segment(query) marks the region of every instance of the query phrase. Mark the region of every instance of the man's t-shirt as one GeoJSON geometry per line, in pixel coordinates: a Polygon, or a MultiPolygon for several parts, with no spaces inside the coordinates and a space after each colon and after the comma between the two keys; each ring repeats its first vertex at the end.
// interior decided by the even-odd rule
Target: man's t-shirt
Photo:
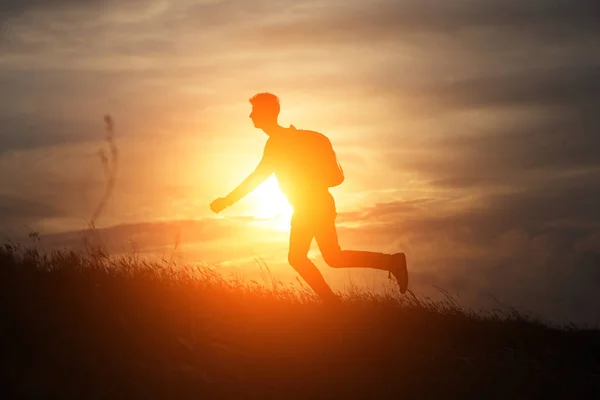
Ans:
{"type": "Polygon", "coordinates": [[[298,130],[292,126],[279,136],[273,136],[268,139],[264,149],[262,161],[274,172],[280,187],[296,214],[303,213],[322,216],[335,215],[335,204],[327,186],[320,180],[318,167],[311,163],[311,150],[307,141],[303,140],[302,136],[306,131],[298,130]]]}

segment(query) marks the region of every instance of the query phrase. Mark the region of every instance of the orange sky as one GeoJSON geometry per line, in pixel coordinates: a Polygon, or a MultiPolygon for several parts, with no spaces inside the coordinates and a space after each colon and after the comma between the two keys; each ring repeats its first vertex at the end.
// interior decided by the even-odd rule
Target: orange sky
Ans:
{"type": "MultiPolygon", "coordinates": [[[[116,247],[135,239],[141,248],[157,250],[170,245],[179,231],[185,244],[180,253],[189,260],[253,269],[253,255],[263,256],[281,277],[294,277],[285,263],[286,234],[280,230],[259,230],[282,225],[253,220],[267,211],[256,204],[266,193],[256,193],[215,218],[207,206],[213,198],[227,194],[258,162],[267,136],[251,127],[248,98],[257,92],[270,91],[281,97],[281,124],[322,131],[331,138],[348,179],[333,191],[338,204],[341,246],[389,252],[406,250],[410,258],[417,287],[439,285],[479,302],[494,296],[554,316],[567,315],[576,309],[587,315],[596,288],[600,241],[598,137],[598,27],[593,17],[598,5],[592,0],[500,1],[488,5],[474,0],[370,1],[215,0],[59,1],[25,1],[0,3],[0,188],[0,229],[5,237],[18,236],[32,229],[42,232],[52,244],[72,244],[74,239],[57,233],[84,228],[102,193],[104,180],[96,151],[104,145],[102,117],[107,111],[115,118],[121,166],[115,191],[97,225],[110,231],[116,247]],[[561,303],[554,295],[564,281],[579,288],[576,298],[561,303]],[[165,226],[179,220],[175,229],[165,226]]],[[[380,274],[353,272],[353,279],[379,285],[386,279],[380,274]]],[[[327,276],[340,285],[348,280],[347,272],[331,271],[321,264],[327,276]]]]}

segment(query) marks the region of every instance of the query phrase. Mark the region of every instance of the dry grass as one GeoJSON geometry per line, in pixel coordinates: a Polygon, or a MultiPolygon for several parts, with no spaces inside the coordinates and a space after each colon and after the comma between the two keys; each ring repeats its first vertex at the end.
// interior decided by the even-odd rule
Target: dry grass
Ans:
{"type": "Polygon", "coordinates": [[[340,306],[321,305],[307,287],[284,285],[274,279],[262,261],[263,283],[223,278],[214,268],[178,266],[170,259],[150,263],[135,255],[114,258],[98,247],[84,252],[61,251],[46,255],[37,250],[8,244],[0,249],[0,310],[4,322],[2,331],[3,397],[28,398],[436,398],[591,398],[592,393],[600,394],[600,336],[598,332],[550,327],[523,317],[512,311],[478,315],[458,307],[449,295],[445,302],[432,302],[412,292],[403,298],[391,291],[382,296],[351,289],[340,306]]]}

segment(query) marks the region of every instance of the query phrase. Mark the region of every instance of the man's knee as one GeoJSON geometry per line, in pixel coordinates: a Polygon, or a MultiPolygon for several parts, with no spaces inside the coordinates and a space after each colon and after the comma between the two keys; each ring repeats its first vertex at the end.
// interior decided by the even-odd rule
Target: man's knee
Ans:
{"type": "Polygon", "coordinates": [[[335,268],[343,268],[344,264],[343,260],[342,253],[341,251],[331,250],[332,251],[327,251],[322,253],[323,258],[324,260],[330,267],[335,268]]]}
{"type": "Polygon", "coordinates": [[[290,265],[296,269],[301,269],[305,266],[310,262],[307,255],[305,254],[299,254],[290,252],[288,255],[288,261],[290,265]]]}

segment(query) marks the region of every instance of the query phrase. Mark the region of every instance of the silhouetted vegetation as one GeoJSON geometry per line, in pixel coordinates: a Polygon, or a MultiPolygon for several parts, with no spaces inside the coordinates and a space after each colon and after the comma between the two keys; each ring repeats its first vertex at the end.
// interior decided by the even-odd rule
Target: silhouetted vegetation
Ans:
{"type": "Polygon", "coordinates": [[[168,399],[191,398],[477,398],[597,398],[600,393],[600,331],[553,327],[523,317],[514,312],[477,315],[460,308],[450,300],[436,303],[412,294],[403,297],[353,293],[346,295],[342,305],[326,306],[301,287],[282,286],[265,275],[265,284],[226,279],[210,268],[177,267],[171,261],[149,262],[135,256],[114,258],[99,250],[82,253],[63,251],[44,256],[37,251],[8,244],[0,249],[0,295],[3,398],[161,398],[168,399]]]}

